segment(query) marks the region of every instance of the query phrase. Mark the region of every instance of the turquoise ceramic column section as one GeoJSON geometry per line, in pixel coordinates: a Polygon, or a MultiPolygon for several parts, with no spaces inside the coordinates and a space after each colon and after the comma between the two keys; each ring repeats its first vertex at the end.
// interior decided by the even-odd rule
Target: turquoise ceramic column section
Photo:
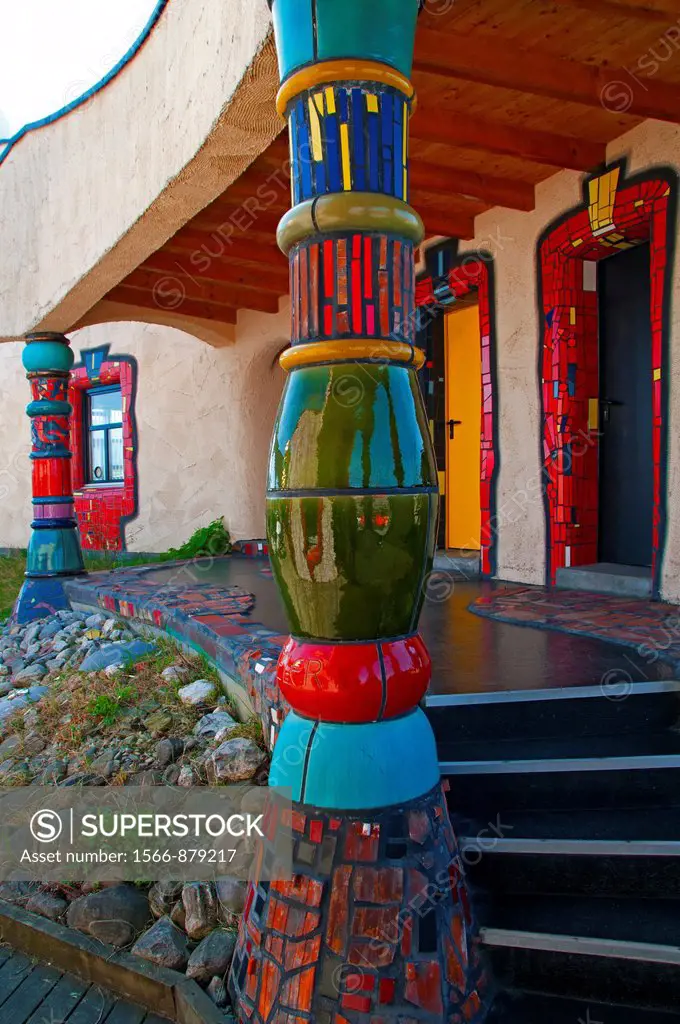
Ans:
{"type": "Polygon", "coordinates": [[[291,346],[280,359],[289,376],[274,431],[268,477],[267,526],[271,564],[292,632],[278,663],[278,685],[291,708],[274,748],[269,784],[292,790],[294,812],[270,829],[254,871],[230,976],[230,992],[241,1024],[383,1024],[477,1022],[484,1016],[480,967],[470,906],[440,780],[434,734],[419,704],[430,681],[430,659],[417,627],[437,536],[438,478],[416,372],[424,356],[415,346],[414,250],[424,234],[421,220],[408,203],[408,122],[414,100],[410,74],[418,1],[403,0],[273,0],[272,7],[282,83],[276,105],[289,124],[293,207],[280,222],[277,241],[291,262],[291,346]],[[293,835],[293,879],[267,883],[260,868],[276,865],[277,838],[283,831],[293,835]]]}
{"type": "Polygon", "coordinates": [[[70,606],[63,585],[65,579],[83,572],[84,568],[74,507],[71,479],[71,453],[69,449],[69,419],[71,407],[67,400],[69,375],[74,359],[68,340],[64,335],[52,332],[28,334],[22,359],[31,387],[32,399],[26,410],[31,421],[33,513],[32,532],[28,548],[26,577],[14,611],[16,620],[22,623],[70,606]]]}

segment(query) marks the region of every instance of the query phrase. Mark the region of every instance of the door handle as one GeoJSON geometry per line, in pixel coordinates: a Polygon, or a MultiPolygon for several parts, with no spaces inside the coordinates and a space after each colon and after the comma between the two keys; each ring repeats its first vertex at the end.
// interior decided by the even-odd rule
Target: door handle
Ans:
{"type": "Polygon", "coordinates": [[[625,405],[621,401],[605,398],[600,399],[600,404],[602,408],[602,419],[603,423],[608,423],[610,420],[610,412],[612,407],[617,406],[619,407],[625,405]]]}
{"type": "Polygon", "coordinates": [[[449,431],[449,439],[454,441],[455,433],[455,427],[458,425],[462,425],[462,421],[450,419],[447,424],[449,431]]]}

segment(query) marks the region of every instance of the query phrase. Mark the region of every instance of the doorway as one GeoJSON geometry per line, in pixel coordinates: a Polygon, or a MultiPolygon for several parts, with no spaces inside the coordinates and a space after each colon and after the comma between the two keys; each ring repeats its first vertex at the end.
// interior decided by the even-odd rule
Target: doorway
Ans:
{"type": "Polygon", "coordinates": [[[474,303],[448,313],[445,317],[445,340],[446,420],[445,426],[446,466],[446,548],[462,551],[479,551],[481,547],[480,452],[480,436],[482,417],[482,367],[480,345],[480,321],[478,304],[474,303]]]}
{"type": "Polygon", "coordinates": [[[598,265],[599,343],[600,378],[599,397],[600,420],[599,457],[599,563],[651,568],[653,557],[654,465],[653,450],[652,353],[650,248],[648,242],[600,261],[598,265]]]}

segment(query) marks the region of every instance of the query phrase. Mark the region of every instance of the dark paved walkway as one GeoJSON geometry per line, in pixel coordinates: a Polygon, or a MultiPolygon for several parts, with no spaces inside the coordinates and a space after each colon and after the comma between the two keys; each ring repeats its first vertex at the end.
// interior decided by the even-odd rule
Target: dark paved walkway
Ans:
{"type": "MultiPolygon", "coordinates": [[[[594,595],[580,595],[582,612],[572,607],[569,635],[557,620],[557,609],[565,602],[560,593],[493,582],[470,581],[437,572],[429,579],[420,627],[433,658],[432,693],[465,693],[598,685],[618,672],[625,682],[643,682],[672,677],[666,650],[663,657],[650,657],[646,651],[621,647],[622,616],[610,624],[608,637],[591,635],[594,608],[604,629],[616,599],[594,595]],[[543,627],[535,629],[520,628],[527,625],[543,627]]],[[[266,558],[232,557],[96,574],[68,585],[72,597],[127,615],[143,618],[198,645],[228,673],[241,681],[257,705],[253,685],[261,691],[272,685],[276,660],[289,631],[266,558]]],[[[638,607],[631,612],[638,644],[648,629],[650,642],[659,644],[653,625],[678,610],[649,602],[625,602],[644,607],[646,618],[638,607]]],[[[680,628],[677,635],[680,658],[680,628]]]]}
{"type": "Polygon", "coordinates": [[[0,1021],[4,1024],[167,1024],[166,1020],[135,1005],[124,1001],[96,986],[87,984],[76,977],[40,963],[5,947],[0,947],[0,1021]]]}

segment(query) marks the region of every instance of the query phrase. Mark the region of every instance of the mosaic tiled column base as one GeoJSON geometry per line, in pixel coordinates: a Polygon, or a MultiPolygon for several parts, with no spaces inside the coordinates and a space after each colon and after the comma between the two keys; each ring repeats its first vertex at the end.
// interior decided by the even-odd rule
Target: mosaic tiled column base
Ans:
{"type": "Polygon", "coordinates": [[[32,532],[28,548],[26,577],[14,610],[14,618],[21,623],[51,614],[57,610],[70,607],[63,586],[63,581],[84,571],[74,506],[71,477],[71,453],[69,447],[69,419],[71,407],[67,400],[69,373],[74,359],[67,337],[50,331],[27,335],[22,361],[31,385],[32,399],[26,410],[31,420],[33,513],[32,532]]]}
{"type": "MultiPolygon", "coordinates": [[[[454,838],[440,786],[416,801],[368,816],[336,815],[310,807],[294,810],[291,821],[278,826],[291,829],[295,840],[294,879],[282,882],[251,881],[231,978],[231,995],[243,1018],[259,1024],[415,1024],[421,1022],[464,1024],[480,1020],[483,1014],[480,990],[484,981],[471,925],[471,914],[454,838]]],[[[265,842],[265,856],[275,861],[274,843],[265,842]]]]}

